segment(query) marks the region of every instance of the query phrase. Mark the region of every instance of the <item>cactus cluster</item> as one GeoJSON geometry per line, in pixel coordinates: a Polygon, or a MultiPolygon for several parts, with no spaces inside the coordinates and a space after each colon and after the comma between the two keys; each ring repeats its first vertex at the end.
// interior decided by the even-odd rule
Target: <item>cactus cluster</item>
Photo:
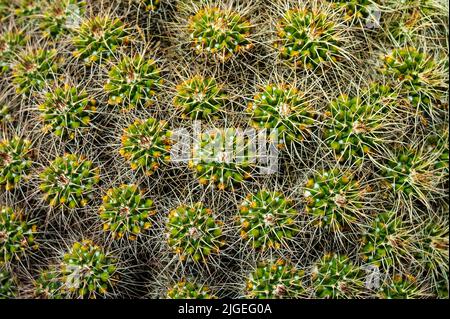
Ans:
{"type": "Polygon", "coordinates": [[[11,190],[18,186],[23,179],[26,178],[32,165],[32,154],[31,141],[16,136],[10,139],[7,139],[0,141],[0,186],[4,186],[6,190],[11,190]]]}
{"type": "Polygon", "coordinates": [[[182,280],[167,290],[167,299],[213,299],[217,298],[211,293],[209,287],[190,281],[182,280]]]}
{"type": "Polygon", "coordinates": [[[344,19],[352,22],[363,21],[368,18],[371,14],[371,10],[373,9],[374,2],[370,0],[353,0],[349,1],[339,0],[330,0],[334,7],[338,8],[340,10],[344,13],[344,19]]]}
{"type": "Polygon", "coordinates": [[[379,293],[380,298],[385,299],[412,299],[417,298],[420,292],[416,284],[416,280],[413,276],[409,275],[400,275],[398,274],[393,276],[393,278],[388,282],[383,284],[382,288],[379,293]]]}
{"type": "Polygon", "coordinates": [[[44,36],[54,38],[63,34],[67,34],[79,24],[81,17],[84,13],[84,9],[86,5],[86,1],[80,0],[63,0],[49,3],[43,12],[43,17],[41,18],[40,27],[43,32],[44,36]]]}

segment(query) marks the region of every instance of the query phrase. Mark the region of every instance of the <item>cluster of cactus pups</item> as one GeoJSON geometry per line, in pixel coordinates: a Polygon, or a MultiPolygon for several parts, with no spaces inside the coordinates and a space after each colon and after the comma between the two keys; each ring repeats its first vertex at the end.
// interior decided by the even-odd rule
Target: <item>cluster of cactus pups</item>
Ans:
{"type": "Polygon", "coordinates": [[[448,298],[449,275],[448,168],[448,13],[442,1],[342,0],[313,1],[145,0],[122,1],[62,0],[0,0],[0,298],[128,298],[156,297],[173,299],[252,298],[448,298]],[[231,129],[277,132],[278,172],[262,175],[259,150],[247,147],[231,129]],[[191,129],[198,120],[205,123],[189,145],[189,157],[176,164],[172,157],[179,148],[178,128],[191,129]]]}

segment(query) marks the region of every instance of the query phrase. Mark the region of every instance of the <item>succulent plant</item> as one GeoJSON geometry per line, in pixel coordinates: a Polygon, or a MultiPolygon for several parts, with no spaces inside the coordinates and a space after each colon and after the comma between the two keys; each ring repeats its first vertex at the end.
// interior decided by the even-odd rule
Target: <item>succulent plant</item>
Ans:
{"type": "Polygon", "coordinates": [[[6,104],[0,104],[0,125],[3,124],[8,123],[13,121],[13,117],[12,116],[10,107],[6,104]]]}
{"type": "Polygon", "coordinates": [[[122,185],[119,187],[109,189],[103,199],[103,203],[99,210],[100,216],[103,222],[103,230],[111,232],[114,238],[121,238],[125,236],[130,239],[134,240],[141,232],[151,227],[152,223],[151,218],[156,212],[153,205],[153,200],[145,198],[143,192],[135,185],[122,185]]]}
{"type": "Polygon", "coordinates": [[[13,274],[5,269],[0,269],[0,299],[12,299],[16,298],[17,294],[17,285],[14,277],[13,274]]]}
{"type": "Polygon", "coordinates": [[[32,160],[31,158],[32,154],[31,141],[17,137],[11,139],[7,139],[0,141],[0,186],[3,184],[6,190],[13,190],[28,174],[32,164],[32,160]]]}
{"type": "Polygon", "coordinates": [[[348,1],[340,0],[327,0],[331,2],[333,6],[343,11],[345,20],[347,20],[355,23],[359,21],[365,21],[371,14],[372,9],[374,5],[374,2],[370,0],[352,0],[348,1]]]}
{"type": "Polygon", "coordinates": [[[249,50],[253,45],[250,38],[251,26],[250,22],[238,13],[231,10],[226,10],[215,7],[205,6],[189,19],[188,26],[188,30],[193,47],[199,55],[211,56],[223,61],[227,60],[241,52],[249,50]]]}
{"type": "Polygon", "coordinates": [[[13,82],[16,86],[18,94],[28,94],[37,91],[45,90],[55,78],[58,67],[59,60],[57,57],[57,50],[51,50],[37,49],[30,52],[26,51],[18,55],[18,61],[14,66],[12,70],[13,76],[13,82]]]}
{"type": "Polygon", "coordinates": [[[24,253],[28,249],[32,248],[36,249],[38,244],[35,244],[35,235],[38,228],[30,221],[26,221],[23,214],[19,211],[16,211],[10,207],[0,206],[0,264],[4,262],[8,262],[15,258],[20,258],[20,255],[24,253]]]}
{"type": "Polygon", "coordinates": [[[304,193],[306,204],[305,211],[313,217],[315,226],[336,232],[339,232],[357,222],[357,218],[362,205],[362,190],[358,181],[354,178],[350,172],[346,172],[336,169],[325,170],[317,173],[306,182],[304,193]]]}
{"type": "Polygon", "coordinates": [[[138,106],[152,104],[150,98],[156,94],[156,90],[160,88],[163,82],[161,76],[161,72],[156,63],[153,59],[148,59],[141,55],[137,55],[133,57],[124,56],[117,65],[113,65],[109,72],[109,77],[104,89],[109,93],[109,105],[120,105],[126,110],[132,109],[138,106]]]}
{"type": "Polygon", "coordinates": [[[281,139],[280,145],[284,145],[291,142],[304,140],[309,134],[314,121],[315,116],[303,94],[299,92],[296,88],[283,84],[279,85],[275,84],[269,84],[262,88],[260,92],[255,95],[252,101],[248,106],[248,112],[250,113],[251,125],[256,128],[263,129],[277,129],[278,138],[281,139]]]}
{"type": "Polygon", "coordinates": [[[85,157],[74,154],[65,154],[64,156],[58,157],[53,161],[44,170],[40,175],[41,183],[40,188],[44,193],[44,199],[52,206],[67,206],[70,208],[83,207],[87,205],[89,199],[93,198],[93,186],[99,182],[99,169],[93,165],[92,161],[87,160],[85,157]]]}
{"type": "Polygon", "coordinates": [[[166,163],[170,160],[170,152],[173,141],[171,138],[172,134],[168,127],[166,122],[157,120],[153,118],[149,118],[146,120],[137,120],[125,130],[122,139],[122,146],[119,152],[130,164],[132,169],[142,171],[147,175],[151,175],[162,165],[166,163]]]}
{"type": "Polygon", "coordinates": [[[188,116],[193,119],[200,119],[214,117],[218,112],[222,111],[227,99],[227,95],[222,88],[216,81],[214,78],[207,78],[197,75],[177,85],[176,90],[176,94],[174,98],[174,105],[178,108],[182,110],[184,116],[188,116]]]}
{"type": "Polygon", "coordinates": [[[415,299],[420,293],[420,289],[417,285],[416,280],[413,276],[409,275],[403,275],[397,274],[388,278],[381,288],[379,293],[379,297],[383,299],[415,299]]]}
{"type": "Polygon", "coordinates": [[[34,17],[38,14],[40,13],[41,8],[42,0],[18,0],[14,3],[13,1],[11,8],[13,9],[13,13],[15,17],[17,17],[18,21],[23,22],[23,21],[32,22],[34,17]]]}
{"type": "Polygon", "coordinates": [[[196,203],[189,206],[185,205],[181,205],[169,213],[167,225],[168,243],[169,247],[174,250],[181,260],[191,260],[195,262],[206,262],[211,255],[219,253],[220,249],[224,244],[221,227],[222,223],[215,218],[211,209],[204,207],[202,203],[196,203]]]}
{"type": "Polygon", "coordinates": [[[139,4],[140,4],[144,7],[146,11],[156,11],[159,9],[160,5],[160,0],[138,0],[139,4]]]}
{"type": "Polygon", "coordinates": [[[240,236],[250,243],[253,248],[264,250],[271,248],[279,248],[283,245],[299,232],[299,227],[295,224],[299,213],[295,209],[292,200],[287,199],[281,192],[262,190],[254,194],[248,194],[239,208],[239,212],[236,217],[240,230],[240,236]]]}
{"type": "Polygon", "coordinates": [[[338,61],[342,55],[341,50],[341,41],[339,38],[339,31],[336,24],[332,21],[327,13],[319,11],[313,11],[303,8],[288,10],[280,20],[277,27],[278,38],[274,46],[279,49],[281,58],[291,62],[300,67],[308,69],[313,69],[325,63],[333,63],[338,61]]]}
{"type": "Polygon", "coordinates": [[[216,297],[212,294],[208,286],[198,284],[198,283],[186,281],[187,280],[182,280],[170,288],[167,292],[167,298],[170,299],[216,299],[216,297]]]}
{"type": "Polygon", "coordinates": [[[87,65],[91,65],[94,63],[100,63],[112,56],[115,51],[123,45],[128,44],[128,32],[123,22],[118,18],[111,18],[107,16],[97,16],[83,20],[80,26],[74,29],[75,34],[71,41],[76,49],[73,54],[77,58],[83,60],[87,65]]]}
{"type": "Polygon", "coordinates": [[[434,164],[434,168],[443,172],[444,175],[449,176],[449,132],[448,127],[439,127],[429,136],[428,136],[426,140],[427,148],[427,152],[433,154],[438,154],[434,164]]]}
{"type": "Polygon", "coordinates": [[[337,299],[358,298],[364,291],[363,273],[360,268],[353,263],[347,256],[335,254],[325,254],[317,263],[313,269],[312,278],[316,297],[321,298],[330,298],[337,299]]]}
{"type": "Polygon", "coordinates": [[[61,279],[61,274],[57,267],[53,267],[47,270],[41,271],[39,277],[35,280],[34,285],[35,285],[34,290],[34,296],[38,298],[45,299],[64,299],[63,291],[63,287],[64,283],[61,279]]]}
{"type": "Polygon", "coordinates": [[[41,113],[41,117],[44,125],[44,132],[50,131],[57,136],[67,139],[73,139],[76,135],[81,133],[88,128],[91,121],[91,116],[96,110],[96,99],[90,99],[85,90],[81,91],[76,87],[67,86],[59,87],[45,95],[45,101],[38,108],[41,113]]]}
{"type": "Polygon", "coordinates": [[[9,31],[4,33],[0,34],[0,74],[8,71],[11,67],[15,59],[15,55],[21,47],[22,48],[26,43],[27,38],[23,31],[9,31]]]}
{"type": "Polygon", "coordinates": [[[80,21],[84,13],[84,9],[86,5],[86,1],[82,0],[60,0],[62,1],[52,2],[44,9],[40,24],[40,27],[45,37],[55,38],[63,34],[68,34],[74,28],[75,28],[80,21]]]}
{"type": "Polygon", "coordinates": [[[275,261],[264,261],[260,262],[254,272],[248,278],[246,286],[246,298],[267,299],[276,299],[299,298],[305,291],[302,281],[304,275],[304,271],[296,268],[285,261],[285,260],[279,259],[275,261]]]}

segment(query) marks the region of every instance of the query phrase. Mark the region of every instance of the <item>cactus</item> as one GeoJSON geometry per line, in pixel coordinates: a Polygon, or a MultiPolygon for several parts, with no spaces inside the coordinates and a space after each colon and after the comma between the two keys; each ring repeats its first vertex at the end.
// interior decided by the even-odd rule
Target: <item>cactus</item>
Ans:
{"type": "Polygon", "coordinates": [[[34,285],[35,285],[34,290],[34,296],[38,298],[45,299],[63,299],[64,297],[62,293],[62,289],[63,283],[60,277],[61,277],[60,273],[56,267],[54,267],[48,270],[41,271],[39,277],[35,280],[34,285]]]}
{"type": "Polygon", "coordinates": [[[62,0],[57,2],[51,3],[46,7],[43,13],[43,17],[41,18],[40,27],[45,37],[55,38],[63,34],[68,34],[74,28],[81,18],[84,13],[84,9],[86,5],[86,1],[80,0],[62,0]]]}
{"type": "Polygon", "coordinates": [[[142,55],[137,55],[131,58],[125,55],[117,65],[113,65],[109,72],[108,80],[104,87],[109,95],[108,103],[111,105],[121,105],[124,110],[129,110],[139,106],[152,104],[150,98],[156,94],[155,90],[159,89],[163,82],[161,76],[161,72],[156,63],[153,59],[147,59],[142,55]]]}
{"type": "Polygon", "coordinates": [[[160,0],[138,0],[139,4],[143,6],[144,7],[146,11],[157,11],[159,8],[160,4],[160,0]]]}
{"type": "Polygon", "coordinates": [[[132,169],[141,171],[150,176],[162,165],[167,163],[170,159],[170,152],[173,141],[171,138],[172,134],[167,127],[167,123],[163,121],[159,121],[153,118],[149,118],[146,120],[137,120],[125,130],[122,139],[122,146],[119,152],[130,164],[132,169]]]}
{"type": "Polygon", "coordinates": [[[207,286],[192,282],[186,281],[187,280],[182,280],[170,288],[167,292],[167,298],[170,299],[216,299],[216,297],[212,294],[210,290],[207,286]]]}
{"type": "Polygon", "coordinates": [[[85,90],[81,91],[77,88],[66,85],[63,87],[58,87],[53,91],[46,94],[44,103],[39,106],[39,109],[44,126],[44,133],[49,131],[58,136],[65,139],[72,139],[87,129],[91,121],[91,116],[96,110],[96,103],[95,99],[89,99],[88,93],[85,90]]]}
{"type": "Polygon", "coordinates": [[[337,62],[341,58],[342,54],[340,47],[341,41],[338,35],[339,31],[336,24],[330,19],[327,13],[319,11],[311,11],[308,9],[291,9],[286,12],[277,25],[277,30],[278,38],[275,43],[275,48],[279,49],[281,58],[290,62],[300,67],[312,70],[320,65],[324,64],[337,62]]]}
{"type": "Polygon", "coordinates": [[[20,184],[20,183],[28,174],[32,164],[32,156],[31,141],[17,137],[12,138],[12,139],[0,141],[0,186],[4,185],[5,189],[9,191],[13,189],[20,184]]]}
{"type": "Polygon", "coordinates": [[[420,293],[420,288],[416,285],[416,280],[413,276],[409,275],[403,275],[397,274],[383,284],[379,293],[379,298],[386,299],[415,299],[420,293]]]}
{"type": "Polygon", "coordinates": [[[434,169],[441,171],[445,176],[449,176],[449,132],[448,127],[438,127],[436,131],[434,131],[431,135],[427,137],[426,141],[427,147],[426,152],[433,154],[438,154],[434,165],[434,169]]]}
{"type": "Polygon", "coordinates": [[[263,190],[255,194],[248,194],[239,209],[238,217],[236,217],[240,230],[241,237],[250,243],[253,248],[264,250],[271,248],[277,249],[283,246],[299,232],[299,228],[296,224],[298,213],[295,209],[292,201],[279,192],[263,190]]]}
{"type": "Polygon", "coordinates": [[[0,74],[4,73],[10,70],[11,66],[12,66],[15,59],[15,55],[26,43],[27,38],[23,31],[11,31],[0,34],[0,74]]]}
{"type": "Polygon", "coordinates": [[[14,278],[13,274],[5,269],[0,268],[0,299],[12,299],[16,298],[17,294],[17,286],[15,278],[14,278]]]}
{"type": "Polygon", "coordinates": [[[227,97],[221,86],[216,81],[214,78],[207,78],[197,75],[177,85],[176,90],[176,95],[174,98],[174,105],[183,111],[183,116],[188,116],[193,119],[201,119],[214,117],[218,112],[223,111],[224,104],[226,103],[227,97]]]}
{"type": "Polygon", "coordinates": [[[151,218],[156,212],[154,209],[152,200],[144,198],[143,192],[139,190],[136,185],[121,185],[120,187],[109,189],[103,199],[103,204],[98,211],[103,222],[103,229],[112,233],[113,238],[121,238],[125,236],[133,241],[141,232],[150,228],[152,224],[151,218]]]}
{"type": "Polygon", "coordinates": [[[283,84],[279,85],[273,84],[268,84],[261,91],[254,96],[253,100],[248,106],[252,126],[259,129],[276,129],[281,146],[295,141],[302,141],[310,134],[311,128],[314,123],[315,116],[305,99],[304,94],[300,93],[296,88],[283,84]]]}
{"type": "Polygon", "coordinates": [[[40,187],[41,191],[44,192],[44,199],[52,206],[65,206],[70,208],[83,207],[88,204],[88,200],[93,198],[93,186],[99,182],[99,169],[93,166],[93,163],[82,156],[74,154],[65,154],[64,156],[58,157],[47,166],[40,175],[41,182],[40,187]]]}
{"type": "Polygon", "coordinates": [[[18,21],[23,22],[27,21],[33,22],[33,18],[38,15],[41,11],[41,8],[42,0],[19,0],[14,2],[12,6],[14,16],[17,17],[18,21]]]}
{"type": "Polygon", "coordinates": [[[362,272],[347,256],[335,254],[325,254],[317,263],[314,268],[312,275],[312,282],[315,292],[316,297],[321,298],[343,299],[360,297],[363,292],[364,285],[362,272]]]}
{"type": "Polygon", "coordinates": [[[57,50],[50,50],[38,49],[30,52],[26,51],[18,55],[18,61],[14,66],[12,70],[13,78],[13,82],[16,86],[18,94],[28,94],[44,90],[48,87],[55,78],[58,67],[57,50]]]}
{"type": "Polygon", "coordinates": [[[449,299],[449,274],[447,270],[447,273],[441,278],[437,281],[435,289],[436,297],[442,299],[449,299]]]}
{"type": "Polygon", "coordinates": [[[71,41],[76,49],[73,53],[75,57],[84,61],[86,65],[91,65],[94,63],[100,63],[112,56],[115,51],[128,42],[128,33],[126,28],[122,21],[118,18],[111,18],[107,16],[97,16],[83,20],[80,26],[74,29],[75,34],[71,41]]]}
{"type": "Polygon", "coordinates": [[[362,206],[362,191],[359,184],[349,172],[340,172],[338,168],[319,172],[308,180],[305,185],[304,196],[306,204],[305,212],[313,217],[315,226],[336,232],[339,232],[349,227],[357,222],[358,211],[362,206]]]}
{"type": "Polygon", "coordinates": [[[333,6],[340,10],[344,13],[344,19],[353,23],[363,22],[370,17],[372,8],[374,4],[374,2],[370,0],[352,0],[348,1],[340,0],[329,0],[333,6]]]}
{"type": "Polygon", "coordinates": [[[251,32],[251,25],[249,21],[236,12],[229,10],[224,10],[219,8],[207,6],[200,10],[188,20],[188,30],[192,45],[198,55],[212,56],[220,61],[225,61],[242,52],[251,49],[253,45],[250,38],[251,32]]]}
{"type": "Polygon", "coordinates": [[[6,104],[0,104],[0,125],[3,124],[5,124],[13,121],[13,117],[12,116],[10,107],[6,104]]]}
{"type": "Polygon", "coordinates": [[[304,271],[296,268],[285,261],[285,260],[279,259],[275,261],[263,261],[259,263],[255,271],[248,278],[246,286],[246,298],[267,299],[275,299],[298,298],[304,294],[305,290],[302,281],[304,275],[304,271]]]}
{"type": "Polygon", "coordinates": [[[38,227],[30,221],[26,221],[23,215],[20,211],[16,211],[9,207],[0,206],[0,264],[4,262],[9,262],[13,259],[19,259],[22,254],[29,248],[37,249],[37,244],[35,244],[35,235],[38,227]]]}
{"type": "Polygon", "coordinates": [[[222,223],[216,220],[211,209],[204,207],[202,203],[196,203],[190,206],[182,205],[173,210],[169,213],[167,225],[168,243],[169,247],[179,256],[181,260],[191,260],[195,262],[206,262],[211,255],[219,253],[220,249],[224,244],[222,237],[222,223]]]}

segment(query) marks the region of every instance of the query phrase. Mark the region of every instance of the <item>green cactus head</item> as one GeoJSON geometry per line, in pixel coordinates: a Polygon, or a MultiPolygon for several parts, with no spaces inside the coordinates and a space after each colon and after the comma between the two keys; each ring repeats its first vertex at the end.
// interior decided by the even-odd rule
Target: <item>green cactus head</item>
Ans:
{"type": "Polygon", "coordinates": [[[85,11],[86,1],[82,0],[60,0],[62,1],[53,2],[48,5],[43,12],[40,24],[40,28],[43,32],[44,37],[56,38],[61,35],[70,33],[71,31],[76,25],[85,11]]]}
{"type": "Polygon", "coordinates": [[[151,105],[152,101],[151,99],[156,93],[163,83],[161,76],[161,72],[156,63],[153,59],[148,59],[141,55],[137,55],[133,57],[124,56],[117,65],[113,65],[109,72],[108,80],[104,87],[109,95],[108,103],[111,105],[120,105],[123,110],[129,110],[139,106],[146,106],[151,105]]]}
{"type": "Polygon", "coordinates": [[[38,278],[34,281],[34,296],[38,298],[45,299],[64,299],[63,290],[64,283],[61,279],[61,274],[57,267],[53,267],[49,269],[41,271],[38,278]]]}
{"type": "Polygon", "coordinates": [[[10,7],[13,9],[13,13],[15,17],[19,22],[23,22],[29,20],[33,20],[30,18],[33,18],[41,12],[41,7],[42,1],[40,0],[18,0],[10,7]]]}
{"type": "Polygon", "coordinates": [[[145,8],[146,11],[156,11],[159,9],[160,5],[160,0],[137,0],[138,3],[145,8]]]}
{"type": "Polygon", "coordinates": [[[252,101],[248,106],[248,112],[250,113],[251,125],[256,128],[263,129],[276,129],[278,134],[278,138],[281,139],[280,146],[297,141],[302,141],[308,136],[311,128],[314,123],[315,116],[310,107],[303,94],[299,92],[296,88],[283,84],[269,84],[262,88],[260,92],[255,95],[252,101]]]}
{"type": "Polygon", "coordinates": [[[184,116],[188,116],[193,119],[202,119],[214,117],[218,112],[223,111],[224,104],[226,103],[227,97],[221,86],[216,81],[214,78],[207,78],[197,75],[177,85],[176,90],[176,95],[174,98],[174,105],[182,111],[184,116]]]}
{"type": "Polygon", "coordinates": [[[336,24],[332,21],[327,13],[304,8],[300,9],[289,9],[280,20],[277,27],[277,32],[278,38],[274,45],[279,50],[281,58],[295,64],[300,67],[312,70],[325,63],[333,63],[338,61],[342,56],[340,48],[341,42],[338,35],[339,31],[336,24]]]}
{"type": "Polygon", "coordinates": [[[292,201],[279,192],[263,190],[256,193],[247,195],[240,207],[238,215],[236,217],[240,230],[240,234],[242,238],[250,243],[253,248],[264,250],[271,248],[277,249],[283,246],[299,232],[299,226],[295,223],[299,213],[295,209],[292,201]]]}
{"type": "Polygon", "coordinates": [[[73,139],[77,135],[88,129],[93,114],[96,110],[96,99],[90,99],[86,91],[81,91],[76,87],[66,85],[63,87],[59,87],[45,95],[45,100],[38,108],[41,113],[41,118],[44,124],[43,128],[44,132],[51,132],[57,136],[66,139],[73,139]]]}
{"type": "Polygon", "coordinates": [[[182,205],[173,210],[169,213],[167,225],[168,243],[169,247],[179,256],[181,260],[191,260],[194,262],[206,262],[211,255],[219,253],[220,249],[224,244],[222,233],[222,223],[216,220],[211,209],[204,207],[202,203],[197,203],[189,206],[182,205]]]}
{"type": "Polygon", "coordinates": [[[315,226],[336,232],[339,232],[346,228],[350,227],[357,222],[358,211],[362,206],[362,190],[358,181],[348,172],[342,172],[338,169],[331,169],[322,171],[309,178],[305,185],[304,196],[306,203],[305,211],[312,216],[315,226]]]}
{"type": "Polygon", "coordinates": [[[17,297],[17,290],[18,290],[16,281],[12,273],[9,271],[0,268],[0,299],[13,299],[17,297]]]}
{"type": "Polygon", "coordinates": [[[167,292],[167,298],[170,299],[216,299],[216,296],[213,295],[208,287],[204,285],[200,285],[199,283],[182,280],[170,288],[167,292]]]}
{"type": "Polygon", "coordinates": [[[332,3],[333,7],[334,7],[342,11],[344,15],[344,19],[353,23],[359,23],[363,22],[370,17],[372,8],[374,2],[370,0],[352,0],[348,1],[342,0],[327,0],[332,3]]]}
{"type": "Polygon", "coordinates": [[[9,123],[13,121],[13,117],[11,113],[11,108],[6,104],[0,104],[0,125],[7,123],[9,123]]]}
{"type": "Polygon", "coordinates": [[[27,51],[19,54],[17,58],[18,60],[12,69],[13,81],[19,94],[28,94],[44,90],[55,79],[58,68],[57,50],[48,50],[38,49],[29,52],[27,51]]]}
{"type": "Polygon", "coordinates": [[[66,206],[70,208],[83,207],[87,205],[89,200],[93,198],[93,188],[99,181],[99,168],[94,167],[93,163],[82,156],[74,154],[65,154],[64,156],[58,157],[53,161],[44,170],[40,175],[41,183],[40,188],[44,195],[44,199],[52,206],[66,206]]]}
{"type": "Polygon", "coordinates": [[[381,288],[379,293],[379,297],[383,299],[413,299],[417,298],[420,294],[420,289],[417,285],[416,280],[413,276],[409,275],[404,275],[396,274],[386,280],[383,284],[381,288]]]}
{"type": "Polygon", "coordinates": [[[260,262],[254,272],[249,277],[247,280],[245,293],[247,298],[266,299],[279,299],[300,298],[305,291],[302,281],[304,275],[304,271],[296,268],[284,260],[279,259],[275,261],[266,261],[260,262]]]}
{"type": "Polygon", "coordinates": [[[122,185],[119,187],[109,189],[103,199],[103,203],[99,210],[100,217],[103,222],[103,230],[111,232],[113,238],[119,238],[126,237],[132,240],[136,239],[139,234],[151,227],[152,223],[151,218],[156,212],[153,205],[153,200],[145,198],[143,192],[139,190],[136,185],[122,185]]]}
{"type": "Polygon", "coordinates": [[[169,130],[166,122],[157,120],[153,118],[149,118],[146,120],[137,120],[125,130],[122,139],[122,146],[119,152],[130,164],[132,169],[144,172],[148,176],[152,175],[160,166],[166,164],[170,159],[170,152],[173,141],[171,137],[173,133],[169,130]]]}
{"type": "Polygon", "coordinates": [[[101,63],[113,55],[113,53],[128,42],[128,33],[124,24],[119,18],[111,18],[107,16],[96,16],[82,21],[81,25],[74,30],[75,34],[71,41],[76,49],[73,54],[77,58],[83,60],[87,65],[91,65],[94,63],[101,63]]]}
{"type": "Polygon", "coordinates": [[[313,270],[312,277],[312,281],[316,296],[319,298],[345,299],[358,297],[362,292],[364,288],[364,283],[363,278],[364,274],[359,267],[355,265],[347,256],[335,254],[325,254],[316,264],[313,270]]]}
{"type": "Polygon", "coordinates": [[[31,141],[17,137],[11,139],[7,139],[0,141],[0,186],[4,186],[7,191],[11,190],[18,186],[23,179],[26,178],[32,165],[32,154],[31,141]]]}
{"type": "Polygon", "coordinates": [[[19,259],[22,254],[27,250],[31,248],[37,249],[37,244],[35,244],[35,236],[37,228],[32,222],[26,221],[22,213],[11,208],[10,207],[0,206],[0,264],[4,262],[8,262],[15,258],[19,259]]]}
{"type": "Polygon", "coordinates": [[[27,38],[23,31],[10,31],[0,34],[0,74],[9,71],[15,59],[15,56],[19,50],[26,44],[27,38]]]}
{"type": "Polygon", "coordinates": [[[251,25],[249,21],[236,12],[215,7],[208,6],[201,9],[194,15],[190,18],[187,26],[192,45],[198,55],[212,56],[220,61],[225,61],[241,52],[249,50],[253,45],[250,39],[251,25]]]}

